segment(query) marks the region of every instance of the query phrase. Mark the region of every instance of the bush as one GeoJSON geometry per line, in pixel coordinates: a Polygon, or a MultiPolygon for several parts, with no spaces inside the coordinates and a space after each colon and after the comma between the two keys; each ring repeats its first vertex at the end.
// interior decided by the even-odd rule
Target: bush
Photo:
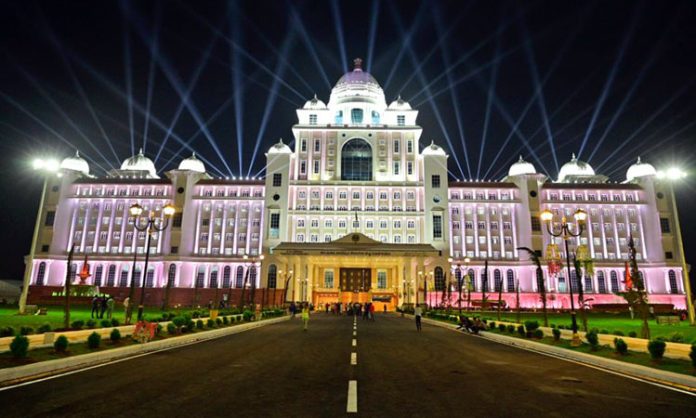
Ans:
{"type": "Polygon", "coordinates": [[[86,323],[87,328],[92,329],[94,329],[96,326],[96,321],[92,320],[94,319],[89,319],[86,323]]]}
{"type": "Polygon", "coordinates": [[[227,316],[224,316],[222,319],[224,325],[228,325],[229,324],[229,320],[227,316]]]}
{"type": "Polygon", "coordinates": [[[89,336],[87,340],[87,344],[90,349],[94,349],[99,348],[99,347],[101,343],[101,337],[98,333],[94,332],[89,335],[89,336]]]}
{"type": "Polygon", "coordinates": [[[26,326],[22,326],[21,328],[20,326],[20,330],[19,334],[22,335],[29,335],[34,333],[34,329],[32,327],[26,326]]]}
{"type": "Polygon", "coordinates": [[[112,343],[117,343],[119,342],[121,338],[121,334],[119,330],[117,328],[113,328],[110,334],[110,339],[112,343]]]}
{"type": "Polygon", "coordinates": [[[632,338],[636,338],[637,337],[637,333],[634,331],[630,331],[628,334],[628,336],[632,338]]]}
{"type": "Polygon", "coordinates": [[[552,323],[550,324],[550,328],[556,328],[556,324],[552,323]]]}
{"type": "Polygon", "coordinates": [[[648,342],[648,350],[653,360],[657,361],[661,360],[664,354],[666,347],[666,343],[660,339],[656,339],[648,342]]]}
{"type": "Polygon", "coordinates": [[[600,334],[609,334],[609,331],[605,329],[603,329],[597,332],[600,334]]]}
{"type": "Polygon", "coordinates": [[[163,326],[162,325],[158,323],[156,328],[155,331],[155,335],[161,335],[163,328],[163,326]]]}
{"type": "Polygon", "coordinates": [[[539,329],[535,329],[533,332],[533,337],[537,339],[541,339],[544,337],[544,333],[543,330],[539,329]]]}
{"type": "Polygon", "coordinates": [[[592,329],[592,330],[586,333],[585,337],[587,341],[590,345],[592,350],[595,351],[597,350],[599,343],[597,331],[596,329],[592,329]]]}
{"type": "Polygon", "coordinates": [[[672,334],[671,334],[669,338],[670,343],[671,342],[680,343],[684,343],[685,341],[684,335],[680,333],[676,332],[672,334]]]}
{"type": "Polygon", "coordinates": [[[178,316],[172,319],[172,324],[176,327],[177,331],[181,331],[184,326],[186,325],[187,321],[183,316],[178,316]]]}
{"type": "Polygon", "coordinates": [[[627,353],[628,347],[626,342],[622,339],[618,337],[614,339],[614,344],[616,352],[621,355],[626,355],[627,353]]]}
{"type": "Polygon", "coordinates": [[[210,319],[208,319],[206,323],[207,328],[215,328],[216,324],[214,320],[210,319]]]}
{"type": "Polygon", "coordinates": [[[170,322],[170,323],[167,324],[167,332],[171,335],[173,335],[177,333],[177,329],[176,325],[170,322]]]}
{"type": "Polygon", "coordinates": [[[515,331],[515,326],[513,325],[507,325],[507,332],[511,334],[513,334],[515,331]]]}
{"type": "Polygon", "coordinates": [[[560,329],[556,328],[553,328],[552,331],[554,341],[559,341],[560,339],[561,333],[560,329]]]}
{"type": "Polygon", "coordinates": [[[498,325],[498,328],[500,332],[504,332],[507,328],[507,326],[506,325],[501,323],[501,324],[498,325]]]}
{"type": "Polygon", "coordinates": [[[107,328],[112,326],[111,321],[112,320],[104,319],[100,321],[100,324],[102,328],[107,328]]]}
{"type": "Polygon", "coordinates": [[[10,337],[15,335],[15,330],[14,328],[10,326],[8,326],[0,328],[0,337],[10,337]]]}
{"type": "Polygon", "coordinates": [[[568,328],[564,325],[559,325],[557,328],[561,330],[564,330],[568,328]]]}
{"type": "Polygon", "coordinates": [[[183,316],[185,323],[185,329],[183,329],[187,332],[193,332],[195,328],[195,323],[190,316],[186,315],[183,316]]]}
{"type": "Polygon", "coordinates": [[[10,345],[10,349],[14,358],[23,358],[27,356],[29,345],[29,341],[27,337],[23,335],[17,335],[13,340],[10,345]]]}
{"type": "Polygon", "coordinates": [[[522,337],[524,337],[526,336],[526,332],[524,327],[523,325],[519,325],[517,328],[517,330],[518,334],[522,337]]]}
{"type": "Polygon", "coordinates": [[[59,353],[65,353],[69,344],[69,342],[66,336],[64,335],[60,335],[54,342],[54,350],[59,353]]]}
{"type": "Polygon", "coordinates": [[[250,310],[245,310],[243,313],[243,319],[246,323],[247,322],[251,321],[254,316],[253,312],[250,310]]]}
{"type": "Polygon", "coordinates": [[[71,328],[75,329],[76,330],[80,330],[84,327],[84,323],[85,324],[83,320],[76,320],[71,323],[71,328]]]}
{"type": "Polygon", "coordinates": [[[614,330],[616,331],[613,331],[613,335],[619,336],[623,336],[625,335],[622,331],[618,330],[614,330]]]}
{"type": "Polygon", "coordinates": [[[538,321],[532,320],[528,320],[524,322],[524,325],[527,332],[532,332],[538,329],[539,328],[539,324],[538,321]]]}
{"type": "Polygon", "coordinates": [[[38,333],[43,333],[50,332],[52,329],[51,325],[49,323],[45,323],[38,328],[38,333]]]}
{"type": "Polygon", "coordinates": [[[218,317],[218,318],[215,319],[215,321],[218,327],[222,325],[223,323],[222,319],[218,317]]]}
{"type": "Polygon", "coordinates": [[[696,369],[696,344],[692,344],[689,356],[691,359],[693,367],[696,369]]]}
{"type": "Polygon", "coordinates": [[[199,329],[203,329],[204,325],[203,321],[199,319],[196,322],[196,328],[199,329]]]}
{"type": "Polygon", "coordinates": [[[191,317],[195,319],[201,317],[201,315],[199,311],[194,311],[191,313],[191,317]]]}

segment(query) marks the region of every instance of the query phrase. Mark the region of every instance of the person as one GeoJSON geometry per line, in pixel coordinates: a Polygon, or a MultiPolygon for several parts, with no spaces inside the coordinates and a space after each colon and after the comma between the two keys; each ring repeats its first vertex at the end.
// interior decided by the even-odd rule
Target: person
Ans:
{"type": "Polygon", "coordinates": [[[362,319],[364,320],[368,320],[369,318],[369,303],[363,306],[363,315],[362,319]]]}
{"type": "Polygon", "coordinates": [[[92,298],[92,303],[91,318],[95,318],[95,312],[98,319],[99,313],[100,299],[98,295],[94,295],[93,300],[92,298]]]}
{"type": "Polygon", "coordinates": [[[375,307],[374,303],[371,303],[367,306],[369,306],[370,314],[370,318],[373,322],[375,319],[375,307]]]}
{"type": "Polygon", "coordinates": [[[112,315],[115,302],[114,298],[111,296],[109,296],[107,302],[107,319],[112,319],[112,315]]]}
{"type": "Polygon", "coordinates": [[[468,319],[465,315],[461,314],[463,315],[459,315],[459,324],[456,329],[459,330],[459,329],[466,330],[466,327],[468,319]]]}
{"type": "Polygon", "coordinates": [[[385,304],[383,304],[383,312],[386,313],[387,313],[387,305],[385,304]]]}
{"type": "Polygon", "coordinates": [[[291,319],[294,319],[295,317],[296,312],[297,308],[295,304],[295,302],[291,302],[289,310],[290,310],[291,315],[291,319]]]}
{"type": "Polygon", "coordinates": [[[422,326],[421,321],[422,313],[422,309],[419,304],[417,304],[414,310],[414,314],[416,323],[417,331],[421,332],[422,326]]]}
{"type": "Polygon", "coordinates": [[[104,318],[104,314],[107,308],[107,301],[108,299],[106,295],[105,294],[101,296],[100,303],[100,309],[99,318],[102,319],[104,318]]]}
{"type": "Polygon", "coordinates": [[[127,297],[123,300],[124,311],[126,318],[126,322],[127,324],[130,323],[130,319],[128,316],[128,314],[130,299],[131,298],[127,297]]]}
{"type": "Polygon", "coordinates": [[[309,304],[305,303],[302,310],[301,316],[303,323],[303,331],[307,331],[308,324],[309,318],[309,311],[310,313],[309,304]]]}
{"type": "Polygon", "coordinates": [[[476,317],[474,321],[473,325],[471,329],[472,333],[477,334],[478,336],[478,332],[486,329],[486,324],[482,322],[480,318],[476,317]]]}

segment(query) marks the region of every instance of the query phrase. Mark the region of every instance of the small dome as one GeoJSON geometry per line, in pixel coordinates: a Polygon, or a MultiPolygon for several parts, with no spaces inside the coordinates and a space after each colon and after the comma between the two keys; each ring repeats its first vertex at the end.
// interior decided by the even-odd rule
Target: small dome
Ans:
{"type": "Polygon", "coordinates": [[[537,174],[536,170],[533,164],[525,161],[520,154],[519,160],[510,166],[508,176],[514,176],[530,174],[537,174]]]}
{"type": "Polygon", "coordinates": [[[144,155],[141,147],[138,154],[131,157],[127,159],[123,162],[121,166],[121,170],[136,171],[147,171],[149,175],[153,177],[157,177],[156,173],[156,169],[153,162],[148,158],[144,155]]]}
{"type": "Polygon", "coordinates": [[[402,99],[399,95],[398,98],[389,104],[388,109],[391,110],[412,110],[410,104],[402,99]]]}
{"type": "Polygon", "coordinates": [[[206,171],[205,166],[202,161],[196,158],[195,152],[188,158],[182,160],[178,167],[179,170],[186,170],[201,173],[205,173],[206,171]]]}
{"type": "Polygon", "coordinates": [[[637,162],[630,166],[627,172],[626,177],[629,182],[637,178],[649,176],[656,176],[657,174],[656,170],[651,164],[642,162],[640,157],[638,157],[637,162]]]}
{"type": "Polygon", "coordinates": [[[577,176],[584,177],[594,176],[595,174],[594,170],[588,163],[581,161],[577,159],[574,152],[570,161],[562,166],[559,173],[558,182],[563,182],[569,177],[573,177],[577,176]]]}
{"type": "Polygon", "coordinates": [[[70,170],[79,172],[85,175],[89,175],[89,165],[86,160],[80,157],[79,152],[80,151],[76,151],[75,156],[66,158],[60,163],[60,168],[66,170],[70,170]]]}
{"type": "Polygon", "coordinates": [[[280,138],[278,143],[275,144],[269,149],[268,154],[292,154],[292,151],[288,145],[284,144],[282,138],[280,138]]]}
{"type": "Polygon", "coordinates": [[[313,98],[305,103],[303,109],[314,110],[324,110],[327,108],[325,103],[319,99],[317,98],[316,93],[313,98]]]}
{"type": "Polygon", "coordinates": [[[431,144],[424,149],[422,153],[422,155],[444,156],[446,156],[446,154],[444,150],[433,142],[431,142],[431,144]]]}

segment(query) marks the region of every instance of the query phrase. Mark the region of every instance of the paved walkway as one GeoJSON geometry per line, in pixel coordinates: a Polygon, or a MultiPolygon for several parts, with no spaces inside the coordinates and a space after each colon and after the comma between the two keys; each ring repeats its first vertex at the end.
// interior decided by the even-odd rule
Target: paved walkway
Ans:
{"type": "Polygon", "coordinates": [[[378,315],[375,323],[318,313],[311,317],[308,331],[303,333],[300,318],[212,341],[154,354],[0,392],[3,417],[63,416],[98,417],[127,416],[207,417],[220,416],[255,417],[316,417],[357,416],[374,417],[531,416],[586,417],[591,416],[669,417],[696,416],[696,397],[687,395],[578,365],[425,324],[419,334],[413,322],[390,315],[378,315]]]}

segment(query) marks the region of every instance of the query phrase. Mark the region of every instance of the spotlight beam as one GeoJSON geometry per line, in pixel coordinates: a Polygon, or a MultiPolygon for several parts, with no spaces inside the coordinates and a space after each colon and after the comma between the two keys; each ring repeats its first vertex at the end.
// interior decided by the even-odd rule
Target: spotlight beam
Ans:
{"type": "MultiPolygon", "coordinates": [[[[326,85],[331,89],[331,83],[322,62],[319,57],[316,49],[308,32],[305,27],[299,14],[295,7],[288,3],[290,7],[290,14],[292,21],[294,24],[293,28],[297,29],[301,36],[306,49],[309,53],[314,63],[326,85]]],[[[281,53],[277,54],[282,57],[286,56],[281,53]]],[[[287,60],[282,63],[287,66],[287,60]]]]}
{"type": "Polygon", "coordinates": [[[643,7],[643,3],[639,3],[639,5],[634,12],[628,28],[625,32],[618,51],[618,54],[615,60],[608,76],[604,84],[594,112],[592,116],[579,150],[576,157],[580,158],[588,142],[598,116],[602,109],[613,83],[613,81],[620,66],[629,43],[632,38],[640,16],[640,12],[643,7]]]}
{"type": "MultiPolygon", "coordinates": [[[[497,79],[499,66],[499,61],[496,61],[491,73],[488,89],[486,106],[485,110],[484,121],[479,152],[476,178],[480,178],[480,172],[483,162],[483,157],[487,136],[491,113],[491,110],[495,93],[497,79]]],[[[499,36],[496,44],[496,48],[494,53],[494,57],[499,57],[502,43],[502,36],[499,36]]],[[[454,89],[450,90],[454,92],[454,89]]]]}
{"type": "Polygon", "coordinates": [[[371,67],[376,37],[376,33],[379,17],[380,6],[381,0],[374,0],[372,3],[372,7],[370,17],[370,23],[368,39],[367,57],[366,69],[369,74],[371,67]]]}
{"type": "Polygon", "coordinates": [[[336,31],[336,35],[341,56],[341,60],[343,67],[343,72],[349,71],[346,52],[344,36],[343,35],[343,28],[342,19],[340,13],[340,7],[337,0],[331,0],[330,4],[334,23],[334,27],[336,31]]]}
{"type": "Polygon", "coordinates": [[[424,10],[426,2],[422,2],[408,31],[403,28],[403,24],[395,8],[394,3],[388,3],[391,8],[394,21],[400,29],[402,40],[396,59],[394,60],[389,73],[384,84],[383,90],[387,90],[396,72],[400,67],[399,65],[404,55],[410,47],[411,39],[417,30],[423,20],[423,16],[425,15],[424,10]]]}
{"type": "Polygon", "coordinates": [[[133,118],[132,99],[133,95],[132,86],[131,51],[129,31],[128,27],[124,19],[123,26],[123,42],[124,46],[123,49],[124,69],[126,90],[128,97],[127,104],[129,129],[131,150],[131,155],[135,155],[134,121],[133,118]]]}
{"type": "MultiPolygon", "coordinates": [[[[143,150],[146,150],[149,131],[149,115],[155,83],[155,63],[154,56],[151,55],[148,66],[148,74],[146,104],[145,106],[146,112],[144,119],[143,136],[143,150]]],[[[153,41],[153,46],[155,50],[159,51],[159,38],[161,23],[161,10],[160,3],[155,3],[155,15],[153,29],[154,36],[153,41]]]]}
{"type": "MultiPolygon", "coordinates": [[[[232,89],[233,87],[232,95],[234,102],[235,130],[237,147],[239,175],[242,176],[243,164],[243,108],[242,95],[244,88],[241,81],[241,77],[243,72],[243,63],[241,59],[239,51],[233,47],[231,43],[228,42],[230,58],[230,63],[229,68],[231,73],[232,89]]],[[[230,18],[229,24],[230,32],[230,38],[237,44],[242,45],[242,33],[240,29],[241,25],[236,19],[240,14],[238,3],[234,2],[229,2],[228,4],[231,10],[229,14],[230,18]]]]}

